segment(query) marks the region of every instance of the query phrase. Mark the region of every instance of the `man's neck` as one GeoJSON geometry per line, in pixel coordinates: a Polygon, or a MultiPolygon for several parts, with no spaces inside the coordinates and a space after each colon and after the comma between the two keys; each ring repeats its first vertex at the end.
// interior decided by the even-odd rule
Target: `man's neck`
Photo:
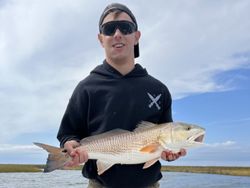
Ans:
{"type": "Polygon", "coordinates": [[[134,60],[126,61],[113,61],[109,59],[106,59],[107,63],[109,64],[123,75],[125,75],[132,71],[134,69],[135,65],[134,60]]]}

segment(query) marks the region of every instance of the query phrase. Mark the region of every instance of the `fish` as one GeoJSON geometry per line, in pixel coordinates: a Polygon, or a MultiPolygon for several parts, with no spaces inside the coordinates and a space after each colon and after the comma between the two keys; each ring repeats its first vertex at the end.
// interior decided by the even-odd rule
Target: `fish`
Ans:
{"type": "MultiPolygon", "coordinates": [[[[182,148],[187,149],[203,145],[205,133],[205,129],[197,125],[180,122],[172,122],[159,124],[143,121],[132,131],[120,129],[115,129],[101,134],[83,138],[80,142],[80,147],[84,147],[88,154],[88,158],[91,159],[96,160],[98,176],[100,175],[116,164],[140,164],[144,162],[143,169],[149,168],[151,166],[161,158],[161,153],[165,150],[169,150],[173,152],[178,152],[182,148]]],[[[72,160],[65,149],[48,145],[42,143],[34,142],[35,145],[41,147],[49,153],[45,167],[43,172],[50,172],[64,167],[66,163],[72,160]]]]}

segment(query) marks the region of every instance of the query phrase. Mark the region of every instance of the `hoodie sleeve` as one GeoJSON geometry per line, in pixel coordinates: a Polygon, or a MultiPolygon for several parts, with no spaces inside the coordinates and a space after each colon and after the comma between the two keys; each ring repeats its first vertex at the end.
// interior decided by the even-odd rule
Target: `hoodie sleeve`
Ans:
{"type": "Polygon", "coordinates": [[[79,141],[87,135],[87,118],[88,100],[87,93],[84,89],[82,85],[83,84],[78,84],[78,85],[74,91],[70,99],[67,107],[61,122],[57,137],[60,143],[60,146],[63,147],[65,142],[70,140],[74,140],[79,141]]]}

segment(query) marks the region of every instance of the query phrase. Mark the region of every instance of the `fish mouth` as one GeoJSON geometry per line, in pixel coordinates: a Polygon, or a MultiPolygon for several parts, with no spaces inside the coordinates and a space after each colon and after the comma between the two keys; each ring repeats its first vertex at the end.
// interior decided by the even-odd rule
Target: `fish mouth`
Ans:
{"type": "Polygon", "coordinates": [[[203,142],[204,138],[205,135],[203,134],[194,139],[194,142],[201,142],[199,143],[203,142]]]}
{"type": "Polygon", "coordinates": [[[188,140],[192,142],[198,143],[202,143],[204,139],[205,133],[204,131],[201,132],[193,136],[189,137],[189,139],[188,140]]]}

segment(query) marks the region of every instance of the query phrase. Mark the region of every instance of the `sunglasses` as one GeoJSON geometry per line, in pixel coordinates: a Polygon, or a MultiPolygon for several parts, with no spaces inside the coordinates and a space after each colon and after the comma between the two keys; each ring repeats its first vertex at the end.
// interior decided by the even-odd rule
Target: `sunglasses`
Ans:
{"type": "Polygon", "coordinates": [[[107,36],[113,36],[117,29],[119,29],[120,32],[125,35],[131,34],[137,30],[137,29],[136,25],[132,22],[128,21],[112,21],[108,22],[104,24],[100,27],[100,33],[101,33],[107,36]]]}

